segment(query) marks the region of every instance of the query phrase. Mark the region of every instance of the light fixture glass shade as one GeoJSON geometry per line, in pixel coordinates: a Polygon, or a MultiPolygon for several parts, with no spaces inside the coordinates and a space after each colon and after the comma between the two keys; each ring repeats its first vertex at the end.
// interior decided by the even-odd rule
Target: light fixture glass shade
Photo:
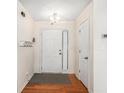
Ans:
{"type": "Polygon", "coordinates": [[[50,18],[50,23],[53,24],[57,23],[60,19],[60,18],[57,13],[53,13],[52,17],[51,15],[50,18]]]}

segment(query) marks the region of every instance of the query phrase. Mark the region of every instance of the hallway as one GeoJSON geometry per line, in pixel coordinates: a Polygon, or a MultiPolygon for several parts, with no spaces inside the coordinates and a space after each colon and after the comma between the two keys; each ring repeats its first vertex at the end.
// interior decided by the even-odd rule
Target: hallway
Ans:
{"type": "Polygon", "coordinates": [[[81,81],[77,79],[74,74],[69,74],[68,76],[71,82],[71,84],[30,84],[28,83],[22,92],[23,93],[88,93],[87,89],[84,87],[84,85],[80,82],[81,81]]]}
{"type": "Polygon", "coordinates": [[[87,1],[80,0],[71,2],[67,2],[62,0],[58,1],[45,0],[41,1],[27,1],[21,0],[18,4],[18,63],[19,61],[18,68],[18,93],[21,93],[23,89],[23,93],[29,93],[33,92],[38,91],[38,93],[51,93],[52,90],[54,93],[58,91],[63,93],[73,93],[71,92],[78,93],[82,93],[82,91],[86,91],[85,87],[87,88],[88,92],[92,91],[92,74],[91,76],[93,70],[92,69],[92,55],[88,55],[92,53],[92,38],[92,24],[92,17],[91,19],[92,13],[91,15],[92,7],[92,0],[85,0],[87,1]],[[56,84],[51,84],[51,80],[53,82],[56,80],[56,76],[52,77],[53,81],[51,79],[50,81],[51,77],[45,77],[50,79],[46,79],[46,80],[42,78],[44,80],[38,81],[39,79],[40,78],[33,80],[38,82],[34,84],[30,84],[31,79],[34,74],[36,73],[48,73],[55,74],[62,73],[62,75],[67,74],[69,75],[70,82],[72,82],[71,84],[63,83],[66,81],[66,77],[62,77],[57,81],[61,83],[62,84],[54,83],[56,84]],[[40,12],[44,12],[43,13],[42,15],[48,17],[46,18],[45,18],[41,16],[39,20],[36,20],[40,14],[40,12]],[[56,18],[60,17],[60,20],[56,21],[57,20],[51,21],[51,17],[56,19],[56,18]],[[60,12],[53,12],[51,8],[49,6],[56,9],[60,12]],[[35,10],[38,5],[38,9],[36,12],[39,14],[33,15],[35,13],[34,9],[35,10]],[[49,9],[45,11],[45,10],[40,11],[41,7],[42,9],[47,8],[49,9]],[[71,9],[66,9],[62,6],[66,6],[71,9]],[[49,16],[49,13],[45,14],[46,11],[48,12],[50,10],[51,12],[49,16]],[[59,11],[59,7],[60,8],[64,9],[64,11],[61,11],[61,9],[59,11]],[[63,16],[62,17],[61,13],[63,13],[65,14],[63,16]],[[74,8],[74,11],[69,10],[74,8]],[[63,12],[67,12],[70,14],[67,14],[63,12]],[[83,82],[84,86],[80,83],[83,82]],[[83,2],[86,5],[82,5],[83,2]],[[48,5],[48,6],[44,6],[44,4],[48,5]],[[75,5],[78,7],[73,7],[75,5]],[[43,83],[39,85],[40,82],[43,83]],[[28,8],[31,6],[31,9],[28,8]],[[49,4],[51,1],[50,5],[49,4]]]}
{"type": "Polygon", "coordinates": [[[18,85],[17,92],[20,93],[106,93],[106,54],[107,36],[105,27],[106,13],[106,2],[100,3],[96,3],[99,1],[89,0],[19,0],[18,3],[17,15],[18,19],[17,21],[18,31],[17,45],[18,57],[18,72],[17,79],[18,85]],[[99,9],[99,5],[105,5],[99,9]],[[99,4],[97,9],[96,10],[97,4],[99,4]],[[103,12],[101,17],[101,11],[103,12]],[[43,76],[44,73],[48,73],[46,74],[43,76]]]}

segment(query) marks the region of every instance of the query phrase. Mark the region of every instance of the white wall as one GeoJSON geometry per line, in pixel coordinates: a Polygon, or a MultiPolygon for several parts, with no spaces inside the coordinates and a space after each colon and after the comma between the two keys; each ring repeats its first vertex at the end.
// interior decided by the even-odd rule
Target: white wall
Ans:
{"type": "Polygon", "coordinates": [[[60,22],[54,25],[50,25],[50,24],[49,22],[45,22],[39,21],[41,22],[35,22],[35,29],[34,36],[36,37],[35,50],[35,62],[34,69],[35,73],[39,73],[41,72],[42,56],[42,33],[41,35],[42,31],[52,29],[67,29],[69,32],[69,71],[68,69],[67,73],[74,73],[74,69],[75,57],[75,23],[72,21],[64,22],[60,22]]]}
{"type": "Polygon", "coordinates": [[[18,71],[17,77],[18,79],[18,93],[21,93],[22,90],[25,86],[30,78],[32,77],[33,73],[33,67],[34,63],[33,65],[34,58],[33,55],[34,57],[33,52],[33,47],[19,47],[19,41],[24,41],[22,40],[26,41],[24,40],[30,41],[32,40],[33,30],[33,21],[31,17],[30,17],[28,13],[20,3],[18,1],[18,8],[17,17],[18,17],[17,21],[18,27],[17,31],[18,35],[18,45],[17,50],[18,48],[17,52],[18,50],[18,69],[17,67],[18,71]],[[26,17],[25,18],[20,15],[21,11],[24,11],[26,15],[26,17]]]}
{"type": "Polygon", "coordinates": [[[89,65],[88,69],[89,67],[88,72],[89,70],[88,79],[88,83],[89,81],[88,88],[89,92],[92,93],[93,89],[93,60],[92,62],[93,58],[92,59],[93,55],[93,52],[92,54],[93,48],[93,38],[92,40],[93,37],[92,24],[93,26],[92,21],[93,23],[92,18],[92,6],[93,8],[92,3],[93,2],[89,2],[89,3],[82,12],[76,20],[76,56],[75,71],[76,75],[79,79],[79,37],[78,39],[79,35],[78,37],[79,34],[79,30],[80,26],[83,22],[84,21],[88,18],[90,21],[90,40],[89,38],[90,47],[89,52],[90,56],[89,54],[88,67],[89,65]]]}
{"type": "Polygon", "coordinates": [[[107,0],[93,0],[93,24],[94,22],[93,31],[94,35],[92,36],[94,37],[93,40],[94,38],[93,46],[94,44],[93,49],[94,47],[93,51],[94,49],[93,53],[94,57],[93,56],[94,60],[93,58],[94,64],[94,93],[107,93],[107,39],[102,37],[102,35],[107,33],[107,21],[106,23],[107,19],[107,0]]]}

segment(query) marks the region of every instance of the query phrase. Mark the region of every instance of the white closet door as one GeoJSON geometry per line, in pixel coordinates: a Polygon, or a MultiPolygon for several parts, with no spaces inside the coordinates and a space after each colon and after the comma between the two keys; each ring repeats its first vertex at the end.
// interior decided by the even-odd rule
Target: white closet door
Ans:
{"type": "Polygon", "coordinates": [[[80,66],[79,65],[80,69],[80,78],[81,80],[88,89],[88,64],[89,50],[89,20],[87,20],[81,25],[79,33],[79,43],[80,41],[79,46],[79,64],[80,66]]]}

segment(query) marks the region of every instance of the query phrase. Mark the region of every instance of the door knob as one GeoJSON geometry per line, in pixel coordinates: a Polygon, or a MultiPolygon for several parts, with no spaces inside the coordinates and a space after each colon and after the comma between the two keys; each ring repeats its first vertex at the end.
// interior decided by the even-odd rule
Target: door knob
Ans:
{"type": "Polygon", "coordinates": [[[62,55],[62,53],[59,53],[59,55],[62,55]]]}
{"type": "Polygon", "coordinates": [[[88,58],[89,57],[85,57],[83,58],[87,60],[88,58]]]}

